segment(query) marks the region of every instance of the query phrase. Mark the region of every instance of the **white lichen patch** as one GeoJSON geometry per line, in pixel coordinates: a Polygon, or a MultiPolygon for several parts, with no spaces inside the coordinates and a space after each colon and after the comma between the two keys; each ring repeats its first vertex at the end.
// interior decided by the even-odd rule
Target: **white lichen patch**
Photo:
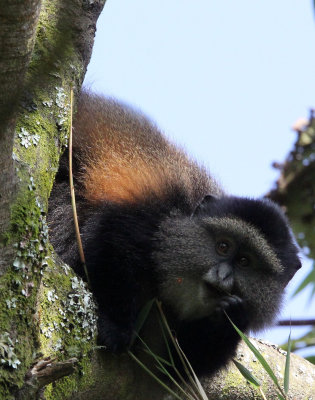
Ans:
{"type": "Polygon", "coordinates": [[[50,338],[52,337],[52,333],[54,332],[54,328],[49,326],[45,327],[40,326],[42,327],[40,327],[41,332],[45,337],[49,339],[50,338]]]}
{"type": "Polygon", "coordinates": [[[0,335],[0,361],[2,365],[8,366],[14,369],[16,369],[21,363],[21,362],[17,357],[14,351],[14,345],[12,340],[8,332],[4,332],[4,333],[0,335]]]}
{"type": "Polygon", "coordinates": [[[34,191],[36,188],[34,181],[34,180],[33,176],[30,176],[30,185],[29,183],[28,187],[30,191],[34,191]]]}
{"type": "MultiPolygon", "coordinates": [[[[80,278],[75,276],[69,279],[71,287],[69,289],[70,293],[66,294],[63,289],[56,287],[52,288],[43,281],[44,295],[48,303],[45,315],[40,324],[40,333],[49,341],[45,344],[45,348],[55,351],[68,351],[69,343],[72,339],[80,343],[87,343],[95,337],[97,325],[96,314],[96,306],[93,300],[92,294],[87,290],[86,285],[80,278]]],[[[68,274],[72,270],[65,264],[62,269],[68,274]]]]}
{"type": "Polygon", "coordinates": [[[72,289],[76,292],[68,295],[68,300],[66,305],[67,311],[71,313],[76,321],[75,329],[79,329],[81,338],[83,332],[83,340],[89,341],[93,338],[96,332],[96,306],[93,299],[91,292],[87,291],[86,285],[83,280],[77,277],[73,277],[71,280],[72,289]]]}
{"type": "Polygon", "coordinates": [[[58,300],[59,297],[57,296],[56,291],[55,289],[51,289],[53,290],[49,290],[47,293],[47,300],[50,302],[56,302],[54,301],[58,300]]]}
{"type": "Polygon", "coordinates": [[[68,276],[70,271],[71,271],[71,269],[67,264],[63,264],[62,267],[64,271],[66,276],[68,276]]]}
{"type": "Polygon", "coordinates": [[[12,299],[8,299],[7,298],[6,303],[8,309],[12,309],[16,308],[16,304],[17,300],[15,297],[10,298],[12,299]]]}
{"type": "Polygon", "coordinates": [[[50,100],[44,101],[42,102],[44,106],[46,106],[50,108],[50,106],[51,108],[53,104],[53,100],[51,98],[50,100]]]}
{"type": "Polygon", "coordinates": [[[67,95],[65,92],[64,88],[60,87],[55,87],[55,88],[57,92],[55,101],[57,106],[59,109],[57,117],[57,123],[58,127],[62,127],[68,118],[69,117],[70,105],[68,102],[67,95]]]}
{"type": "MultiPolygon", "coordinates": [[[[17,248],[15,260],[13,262],[14,269],[23,272],[23,278],[25,278],[29,270],[30,266],[39,264],[41,268],[47,265],[47,258],[45,255],[45,249],[48,242],[48,226],[46,220],[46,216],[42,206],[38,198],[36,198],[35,203],[39,210],[29,212],[32,217],[36,218],[36,224],[39,229],[39,233],[38,238],[32,238],[34,226],[25,226],[25,237],[20,240],[21,241],[13,245],[17,248]]],[[[30,181],[29,190],[34,190],[35,186],[33,177],[30,177],[30,181]]]]}
{"type": "Polygon", "coordinates": [[[27,131],[24,127],[22,127],[20,133],[18,133],[18,137],[20,138],[20,145],[26,148],[27,148],[33,145],[36,146],[37,146],[39,142],[40,136],[36,134],[32,134],[27,131]]]}
{"type": "Polygon", "coordinates": [[[58,351],[62,349],[63,345],[62,339],[60,337],[56,342],[54,346],[53,345],[53,350],[57,352],[58,351]]]}
{"type": "Polygon", "coordinates": [[[65,107],[66,97],[65,91],[63,87],[55,87],[56,91],[57,91],[56,100],[56,104],[59,108],[63,108],[65,107]]]}

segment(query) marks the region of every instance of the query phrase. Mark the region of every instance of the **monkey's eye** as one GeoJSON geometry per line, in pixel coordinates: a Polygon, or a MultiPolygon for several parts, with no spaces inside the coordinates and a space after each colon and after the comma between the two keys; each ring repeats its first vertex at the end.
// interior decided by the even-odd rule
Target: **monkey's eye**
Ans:
{"type": "Polygon", "coordinates": [[[248,267],[250,263],[249,258],[245,256],[242,255],[238,257],[236,261],[237,265],[241,267],[248,267]]]}
{"type": "Polygon", "coordinates": [[[228,255],[229,251],[230,251],[230,247],[231,247],[229,242],[224,240],[220,241],[219,240],[216,244],[216,251],[219,255],[224,256],[228,255]]]}

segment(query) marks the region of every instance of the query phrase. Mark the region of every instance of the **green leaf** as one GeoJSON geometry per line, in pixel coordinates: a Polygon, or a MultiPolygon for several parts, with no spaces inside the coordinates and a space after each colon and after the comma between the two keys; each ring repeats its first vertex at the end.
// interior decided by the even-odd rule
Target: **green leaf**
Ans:
{"type": "MultiPolygon", "coordinates": [[[[313,347],[315,344],[315,327],[308,332],[308,333],[297,339],[293,340],[291,340],[291,352],[297,349],[305,348],[309,347],[313,347]]],[[[288,347],[286,343],[285,345],[282,346],[283,349],[287,351],[288,347]]]]}
{"type": "Polygon", "coordinates": [[[147,318],[155,301],[155,298],[153,298],[153,299],[146,303],[141,310],[138,315],[136,320],[135,325],[134,331],[131,339],[130,346],[132,346],[136,338],[145,322],[147,318]]]}
{"type": "Polygon", "coordinates": [[[179,396],[162,381],[151,371],[131,352],[129,350],[128,353],[131,357],[132,358],[153,378],[169,393],[179,400],[184,400],[179,396]]]}
{"type": "Polygon", "coordinates": [[[286,394],[288,393],[289,389],[289,381],[290,367],[290,363],[291,345],[291,330],[288,339],[288,345],[286,359],[284,377],[284,390],[286,394]]]}
{"type": "Polygon", "coordinates": [[[245,379],[257,388],[261,386],[261,385],[257,378],[253,376],[249,370],[247,368],[237,361],[233,359],[233,361],[235,365],[238,369],[240,373],[244,376],[245,379]]]}
{"type": "Polygon", "coordinates": [[[189,378],[196,387],[197,391],[199,396],[200,394],[201,400],[208,400],[208,398],[199,380],[187,358],[185,354],[181,348],[177,340],[176,339],[176,343],[179,351],[181,352],[183,359],[190,371],[189,378]]]}
{"type": "MultiPolygon", "coordinates": [[[[177,340],[173,335],[169,326],[165,315],[163,311],[161,302],[157,301],[156,300],[156,304],[160,314],[162,326],[162,332],[164,331],[163,324],[174,346],[181,361],[181,363],[187,375],[189,381],[191,385],[190,389],[194,387],[197,391],[197,395],[203,400],[209,400],[205,393],[200,382],[195,373],[186,356],[180,346],[177,340]]],[[[179,378],[183,381],[183,379],[181,375],[175,367],[174,364],[174,369],[179,378]]],[[[186,386],[188,383],[186,381],[186,386]]],[[[172,361],[173,364],[173,358],[172,361]]],[[[193,391],[194,393],[194,388],[193,391]]]]}
{"type": "Polygon", "coordinates": [[[250,341],[245,334],[242,333],[231,320],[228,316],[229,315],[225,314],[233,326],[240,336],[244,341],[249,348],[254,354],[262,366],[268,374],[269,376],[275,384],[280,391],[281,392],[282,390],[278,380],[275,375],[271,368],[263,356],[258,350],[250,341]]]}
{"type": "MultiPolygon", "coordinates": [[[[155,365],[155,367],[166,375],[169,379],[180,391],[184,393],[186,398],[189,399],[189,396],[174,378],[170,372],[164,367],[163,363],[167,363],[168,362],[153,352],[138,334],[138,339],[140,340],[144,347],[144,351],[152,357],[156,361],[157,365],[155,365]]],[[[151,370],[151,374],[154,375],[154,374],[151,370]]],[[[135,360],[135,355],[134,358],[135,360]]]]}
{"type": "MultiPolygon", "coordinates": [[[[170,367],[174,366],[169,361],[154,353],[154,358],[159,361],[159,362],[168,366],[170,367]]],[[[152,356],[153,356],[153,352],[145,348],[144,351],[148,354],[152,356]]]]}
{"type": "Polygon", "coordinates": [[[166,346],[168,355],[171,363],[174,369],[175,369],[175,365],[171,350],[169,344],[163,324],[161,318],[159,318],[159,323],[160,327],[163,337],[165,345],[166,346]]]}

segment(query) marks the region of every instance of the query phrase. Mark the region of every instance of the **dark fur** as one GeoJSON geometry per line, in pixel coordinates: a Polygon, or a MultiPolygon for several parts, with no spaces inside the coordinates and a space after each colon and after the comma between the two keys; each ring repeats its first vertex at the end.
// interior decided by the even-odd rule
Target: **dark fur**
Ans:
{"type": "MultiPolygon", "coordinates": [[[[245,331],[270,322],[278,310],[284,288],[300,265],[296,248],[287,222],[280,209],[269,200],[253,200],[226,196],[211,177],[166,141],[151,123],[124,107],[99,97],[85,94],[81,99],[75,125],[76,142],[74,148],[78,214],[86,260],[93,291],[99,306],[99,343],[114,351],[121,351],[128,346],[137,314],[146,301],[156,296],[161,298],[181,345],[196,371],[211,373],[224,365],[234,353],[239,338],[224,314],[224,309],[237,326],[245,331]],[[213,288],[214,295],[218,300],[218,306],[210,315],[194,320],[179,319],[167,299],[172,297],[173,278],[184,276],[188,280],[201,280],[210,259],[207,248],[212,239],[207,226],[212,217],[236,217],[255,229],[266,241],[282,266],[281,270],[269,272],[262,268],[248,273],[248,282],[241,277],[230,295],[226,296],[213,288]],[[100,160],[94,154],[99,150],[90,137],[92,130],[97,130],[97,135],[107,137],[112,131],[120,133],[120,147],[124,138],[140,135],[138,158],[143,154],[156,169],[160,166],[159,176],[151,180],[156,183],[150,192],[150,181],[137,192],[137,184],[129,186],[116,202],[110,193],[97,193],[97,183],[93,189],[97,196],[90,199],[85,185],[91,165],[100,163],[98,174],[105,174],[100,160]],[[166,281],[166,295],[163,299],[162,288],[166,281]],[[157,182],[161,182],[163,190],[159,192],[157,182]],[[134,190],[129,197],[130,187],[134,190]]],[[[84,278],[78,255],[73,226],[68,184],[68,174],[65,154],[51,196],[49,216],[52,242],[58,254],[84,278]]],[[[104,166],[116,171],[117,166],[110,158],[104,166]]],[[[104,152],[112,153],[111,142],[107,140],[104,152]]]]}

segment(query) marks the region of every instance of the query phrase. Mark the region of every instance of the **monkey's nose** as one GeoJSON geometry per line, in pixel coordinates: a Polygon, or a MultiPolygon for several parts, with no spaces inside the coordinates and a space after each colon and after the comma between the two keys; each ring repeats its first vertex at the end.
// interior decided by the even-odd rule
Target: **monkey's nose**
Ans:
{"type": "Polygon", "coordinates": [[[215,267],[216,268],[211,268],[203,277],[203,279],[207,286],[208,286],[219,289],[224,291],[229,290],[232,288],[233,284],[233,270],[231,266],[228,262],[224,262],[215,267]]]}
{"type": "Polygon", "coordinates": [[[231,277],[233,270],[230,264],[226,262],[220,264],[217,272],[220,280],[223,281],[231,277]]]}

